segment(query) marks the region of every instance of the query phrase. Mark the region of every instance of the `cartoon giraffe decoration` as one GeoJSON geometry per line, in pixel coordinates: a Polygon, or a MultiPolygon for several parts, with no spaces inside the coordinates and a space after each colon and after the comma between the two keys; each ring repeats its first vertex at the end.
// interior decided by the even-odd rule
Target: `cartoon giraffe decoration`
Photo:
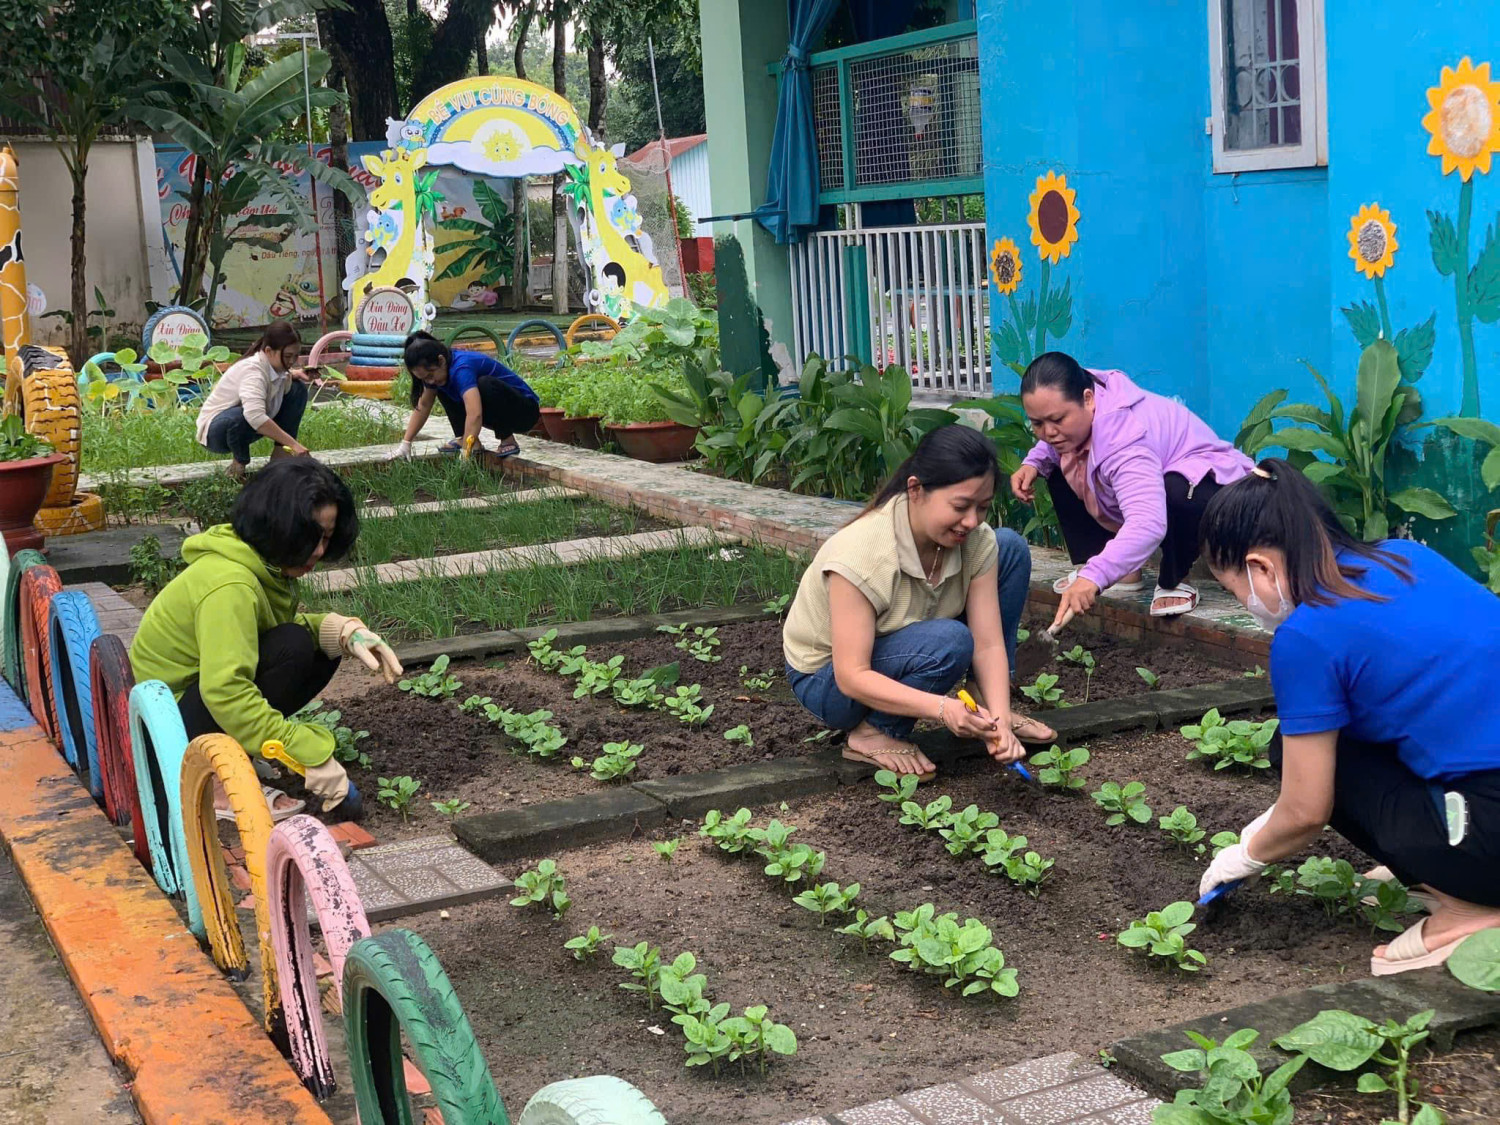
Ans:
{"type": "Polygon", "coordinates": [[[404,148],[361,157],[365,171],[381,179],[380,185],[370,191],[364,246],[355,250],[350,259],[370,258],[382,247],[386,255],[377,269],[364,271],[356,276],[352,269],[345,284],[350,290],[348,329],[356,330],[355,318],[360,301],[370,290],[409,281],[418,287],[411,296],[421,318],[426,299],[426,287],[435,257],[417,206],[417,172],[427,161],[427,150],[404,148]]]}
{"type": "Polygon", "coordinates": [[[643,233],[628,179],[618,170],[617,159],[622,147],[613,150],[580,141],[577,151],[587,162],[588,213],[581,217],[580,234],[593,276],[598,279],[600,310],[618,318],[622,310],[627,316],[632,305],[651,307],[665,303],[667,290],[661,269],[648,255],[651,251],[649,236],[643,233]]]}
{"type": "Polygon", "coordinates": [[[19,174],[18,163],[11,146],[0,147],[0,343],[6,355],[13,357],[21,346],[29,342],[26,275],[21,245],[21,226],[19,206],[19,174]]]}

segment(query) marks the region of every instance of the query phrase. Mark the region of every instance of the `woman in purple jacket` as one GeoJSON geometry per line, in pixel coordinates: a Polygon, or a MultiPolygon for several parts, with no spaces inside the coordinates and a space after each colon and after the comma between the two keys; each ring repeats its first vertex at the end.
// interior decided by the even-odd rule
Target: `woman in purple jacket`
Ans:
{"type": "Polygon", "coordinates": [[[1187,613],[1198,604],[1198,591],[1184,581],[1198,555],[1199,525],[1205,506],[1217,490],[1248,475],[1253,463],[1179,402],[1140,389],[1120,370],[1087,370],[1065,352],[1047,352],[1029,364],[1020,385],[1022,404],[1039,441],[1010,480],[1013,493],[1024,502],[1032,503],[1037,476],[1045,472],[1063,536],[1076,569],[1053,585],[1062,596],[1055,624],[1069,613],[1087,613],[1103,588],[1125,593],[1142,588],[1141,568],[1158,546],[1161,550],[1160,573],[1149,610],[1154,617],[1187,613]]]}

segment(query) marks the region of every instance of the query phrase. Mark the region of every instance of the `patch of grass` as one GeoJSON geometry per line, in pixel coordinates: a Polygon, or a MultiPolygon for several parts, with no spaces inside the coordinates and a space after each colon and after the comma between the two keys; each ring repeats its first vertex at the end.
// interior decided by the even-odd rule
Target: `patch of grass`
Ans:
{"type": "Polygon", "coordinates": [[[437,457],[417,460],[385,462],[341,467],[339,471],[349,486],[357,505],[376,504],[404,505],[417,502],[453,500],[466,497],[494,495],[512,490],[510,483],[475,460],[465,461],[456,457],[437,457]]]}
{"type": "Polygon", "coordinates": [[[554,542],[596,535],[628,535],[642,529],[643,514],[632,509],[614,507],[603,502],[556,499],[517,504],[508,502],[489,508],[362,520],[359,538],[349,565],[371,565],[387,562],[554,542]]]}
{"type": "Polygon", "coordinates": [[[459,633],[661,612],[696,606],[754,603],[794,589],[809,560],[777,550],[745,545],[732,549],[732,557],[721,557],[720,548],[684,548],[624,558],[387,585],[370,582],[349,591],[326,595],[316,592],[316,578],[308,582],[308,606],[358,616],[388,639],[413,640],[447,637],[459,633]]]}

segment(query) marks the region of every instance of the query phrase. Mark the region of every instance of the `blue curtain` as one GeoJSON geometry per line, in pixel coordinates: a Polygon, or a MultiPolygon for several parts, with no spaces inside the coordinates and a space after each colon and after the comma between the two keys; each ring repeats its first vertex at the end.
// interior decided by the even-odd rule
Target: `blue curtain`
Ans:
{"type": "Polygon", "coordinates": [[[841,0],[788,0],[789,42],[779,79],[777,119],[770,157],[765,203],[754,212],[757,220],[780,244],[799,240],[805,230],[815,228],[819,220],[819,175],[812,92],[807,60],[841,0]]]}

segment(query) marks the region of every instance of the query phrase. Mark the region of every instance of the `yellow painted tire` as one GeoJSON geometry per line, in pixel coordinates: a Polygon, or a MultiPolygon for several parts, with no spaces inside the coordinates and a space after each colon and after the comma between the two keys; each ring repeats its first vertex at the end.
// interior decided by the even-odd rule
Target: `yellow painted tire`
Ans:
{"type": "Polygon", "coordinates": [[[589,313],[576,318],[570,325],[566,334],[566,342],[569,349],[582,340],[609,341],[619,331],[620,325],[615,319],[600,313],[589,313]]]}
{"type": "Polygon", "coordinates": [[[393,380],[375,381],[348,380],[339,384],[339,389],[347,394],[362,398],[384,400],[390,400],[393,380]]]}
{"type": "Polygon", "coordinates": [[[49,490],[42,504],[42,508],[66,508],[71,503],[78,480],[81,437],[80,403],[76,378],[66,357],[59,353],[57,367],[35,371],[23,379],[21,389],[22,409],[26,430],[51,445],[56,452],[66,455],[69,461],[55,466],[49,490]]]}
{"type": "Polygon", "coordinates": [[[245,750],[231,736],[208,733],[192,740],[185,751],[181,774],[181,805],[193,882],[204,916],[204,923],[215,964],[238,980],[248,973],[248,962],[238,923],[227,870],[220,847],[214,805],[213,779],[218,778],[230,800],[245,857],[245,865],[255,900],[254,912],[261,957],[266,1030],[281,1044],[286,1037],[271,937],[271,912],[267,894],[266,853],[273,825],[257,774],[245,750]]]}
{"type": "Polygon", "coordinates": [[[33,521],[34,526],[47,537],[81,534],[102,530],[106,523],[106,514],[102,498],[98,494],[86,493],[77,493],[65,507],[42,507],[33,521]]]}

